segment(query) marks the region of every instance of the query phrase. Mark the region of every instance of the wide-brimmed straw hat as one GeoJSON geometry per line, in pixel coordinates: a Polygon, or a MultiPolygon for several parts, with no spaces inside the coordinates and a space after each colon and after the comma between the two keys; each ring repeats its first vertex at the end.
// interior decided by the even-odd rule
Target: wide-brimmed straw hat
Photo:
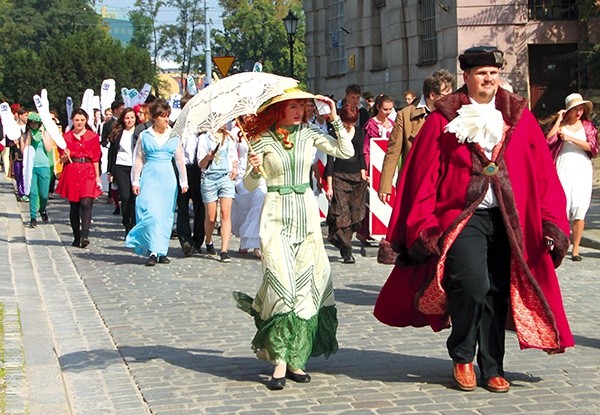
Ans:
{"type": "Polygon", "coordinates": [[[592,101],[584,100],[581,94],[577,93],[572,93],[565,98],[565,111],[568,111],[573,108],[580,105],[585,105],[588,112],[592,112],[591,111],[593,107],[592,101]]]}
{"type": "Polygon", "coordinates": [[[290,100],[312,99],[316,98],[315,95],[305,91],[303,91],[298,88],[293,88],[291,89],[285,90],[283,94],[274,97],[270,99],[260,106],[257,113],[264,111],[267,107],[279,102],[290,100]]]}

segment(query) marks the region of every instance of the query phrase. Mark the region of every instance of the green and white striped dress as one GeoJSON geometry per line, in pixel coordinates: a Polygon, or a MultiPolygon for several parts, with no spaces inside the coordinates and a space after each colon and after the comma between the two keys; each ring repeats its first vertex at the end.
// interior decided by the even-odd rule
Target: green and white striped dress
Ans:
{"type": "MultiPolygon", "coordinates": [[[[265,132],[259,141],[253,145],[253,151],[262,156],[268,190],[261,213],[260,232],[262,259],[263,281],[254,299],[239,292],[234,293],[239,307],[254,316],[258,331],[252,342],[252,346],[258,357],[276,364],[286,362],[290,367],[303,369],[310,356],[329,355],[336,352],[338,347],[336,338],[337,322],[329,260],[323,243],[318,206],[314,195],[308,186],[315,147],[324,152],[338,158],[348,158],[353,156],[352,133],[347,133],[339,119],[333,124],[339,140],[324,133],[318,128],[304,124],[290,128],[290,140],[295,146],[287,151],[273,132],[265,132]]],[[[258,185],[258,180],[247,174],[243,182],[250,192],[258,185]]]]}

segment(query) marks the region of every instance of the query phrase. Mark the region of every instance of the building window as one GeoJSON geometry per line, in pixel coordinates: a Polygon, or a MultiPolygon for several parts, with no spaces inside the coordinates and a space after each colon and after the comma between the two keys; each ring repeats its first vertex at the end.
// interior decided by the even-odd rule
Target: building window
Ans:
{"type": "Polygon", "coordinates": [[[578,20],[578,9],[576,0],[529,0],[529,20],[578,20]]]}
{"type": "Polygon", "coordinates": [[[371,70],[375,71],[385,69],[386,65],[386,60],[384,56],[383,41],[386,35],[384,31],[386,27],[386,21],[382,20],[385,18],[385,0],[374,0],[373,4],[374,6],[373,16],[371,18],[371,70]]]}
{"type": "Polygon", "coordinates": [[[344,9],[345,0],[329,0],[328,17],[329,56],[328,71],[329,76],[341,75],[346,73],[345,32],[342,30],[344,17],[345,7],[344,9]]]}
{"type": "Polygon", "coordinates": [[[419,57],[419,64],[424,65],[433,64],[437,62],[437,37],[435,15],[436,0],[420,0],[419,3],[420,18],[419,33],[420,42],[419,57]]]}

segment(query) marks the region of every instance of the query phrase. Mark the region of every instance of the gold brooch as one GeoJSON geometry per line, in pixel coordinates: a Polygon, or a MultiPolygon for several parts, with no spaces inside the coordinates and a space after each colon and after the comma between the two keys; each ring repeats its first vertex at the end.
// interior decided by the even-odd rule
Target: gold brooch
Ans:
{"type": "Polygon", "coordinates": [[[494,176],[498,171],[498,165],[493,162],[491,162],[486,166],[484,167],[483,172],[486,176],[494,176]]]}

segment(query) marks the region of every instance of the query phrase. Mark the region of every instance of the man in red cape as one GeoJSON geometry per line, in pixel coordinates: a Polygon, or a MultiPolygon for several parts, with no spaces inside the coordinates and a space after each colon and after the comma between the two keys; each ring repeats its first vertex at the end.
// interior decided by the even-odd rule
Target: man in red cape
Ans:
{"type": "Polygon", "coordinates": [[[454,364],[454,379],[461,390],[475,390],[477,384],[473,363],[476,357],[484,387],[493,392],[507,392],[511,386],[504,377],[503,358],[506,325],[514,327],[521,348],[538,348],[550,353],[558,353],[575,344],[564,310],[555,267],[559,266],[569,246],[569,224],[566,214],[566,200],[542,132],[523,98],[499,88],[499,70],[504,64],[503,53],[494,47],[482,46],[468,49],[458,57],[466,84],[456,92],[439,100],[415,139],[399,182],[398,193],[386,239],[397,254],[396,265],[382,289],[375,306],[374,316],[385,324],[401,327],[429,325],[436,331],[453,326],[446,345],[454,364]]]}

